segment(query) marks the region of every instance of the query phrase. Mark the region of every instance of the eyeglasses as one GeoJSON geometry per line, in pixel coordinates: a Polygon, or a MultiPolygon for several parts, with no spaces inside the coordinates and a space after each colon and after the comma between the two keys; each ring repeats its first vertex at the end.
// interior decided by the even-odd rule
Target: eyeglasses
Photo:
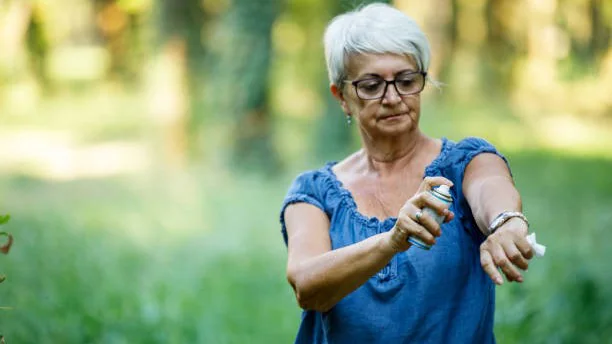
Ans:
{"type": "Polygon", "coordinates": [[[424,89],[427,72],[408,72],[397,75],[392,82],[379,77],[376,77],[352,81],[350,80],[345,80],[345,82],[350,82],[355,88],[358,97],[363,100],[371,100],[384,98],[389,85],[392,84],[397,92],[400,96],[405,96],[419,93],[424,89]]]}

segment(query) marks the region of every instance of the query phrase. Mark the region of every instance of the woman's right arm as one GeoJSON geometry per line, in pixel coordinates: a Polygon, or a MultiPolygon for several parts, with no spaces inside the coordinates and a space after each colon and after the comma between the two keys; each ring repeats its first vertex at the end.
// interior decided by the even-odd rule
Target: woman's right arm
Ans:
{"type": "Polygon", "coordinates": [[[288,255],[287,278],[294,290],[300,307],[324,312],[329,310],[344,297],[359,287],[387,264],[396,253],[406,251],[411,246],[407,241],[408,235],[413,235],[430,244],[435,244],[435,237],[440,235],[440,228],[434,220],[426,214],[421,217],[419,223],[414,220],[414,214],[426,205],[433,208],[441,214],[446,214],[448,222],[453,216],[444,206],[427,192],[434,185],[453,184],[443,178],[426,178],[419,192],[405,204],[398,216],[398,221],[392,230],[375,235],[357,243],[331,251],[329,231],[330,224],[327,216],[321,209],[306,203],[297,203],[287,207],[284,214],[288,238],[288,255]]]}
{"type": "Polygon", "coordinates": [[[298,203],[289,206],[285,211],[285,221],[288,234],[288,253],[287,276],[288,280],[295,292],[297,300],[301,308],[315,310],[323,312],[327,311],[344,297],[359,287],[389,262],[396,252],[389,243],[387,233],[382,233],[368,238],[355,244],[338,249],[332,251],[329,234],[329,221],[325,213],[315,206],[305,203],[298,203]]]}

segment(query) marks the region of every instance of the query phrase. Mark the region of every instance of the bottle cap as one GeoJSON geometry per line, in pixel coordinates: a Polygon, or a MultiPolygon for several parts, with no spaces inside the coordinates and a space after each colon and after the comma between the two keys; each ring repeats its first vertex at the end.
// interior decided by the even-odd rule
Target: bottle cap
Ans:
{"type": "Polygon", "coordinates": [[[441,194],[445,196],[451,197],[450,196],[450,187],[447,185],[443,184],[439,186],[434,190],[441,194]]]}

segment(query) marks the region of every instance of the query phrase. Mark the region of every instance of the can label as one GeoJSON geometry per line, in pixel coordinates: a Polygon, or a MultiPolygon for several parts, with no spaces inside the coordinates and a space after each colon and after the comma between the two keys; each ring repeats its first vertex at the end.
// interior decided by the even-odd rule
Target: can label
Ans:
{"type": "MultiPolygon", "coordinates": [[[[449,193],[443,193],[438,191],[438,188],[428,191],[435,197],[446,204],[447,204],[449,209],[452,202],[452,198],[449,193]]],[[[439,214],[434,210],[430,208],[426,207],[423,209],[423,213],[427,213],[430,216],[440,225],[444,222],[445,216],[439,214]]],[[[432,246],[423,242],[419,239],[411,236],[408,238],[408,242],[422,249],[429,250],[432,246]]]]}

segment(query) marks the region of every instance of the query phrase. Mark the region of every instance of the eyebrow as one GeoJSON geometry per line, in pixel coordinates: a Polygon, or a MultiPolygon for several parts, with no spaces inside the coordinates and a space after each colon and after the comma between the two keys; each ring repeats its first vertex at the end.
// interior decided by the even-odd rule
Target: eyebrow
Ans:
{"type": "MultiPolygon", "coordinates": [[[[370,78],[377,78],[384,79],[381,75],[374,73],[368,73],[359,76],[354,80],[360,80],[370,78]]],[[[399,75],[406,73],[416,73],[419,71],[410,68],[409,69],[405,69],[398,72],[394,74],[394,77],[397,77],[399,75]]]]}

